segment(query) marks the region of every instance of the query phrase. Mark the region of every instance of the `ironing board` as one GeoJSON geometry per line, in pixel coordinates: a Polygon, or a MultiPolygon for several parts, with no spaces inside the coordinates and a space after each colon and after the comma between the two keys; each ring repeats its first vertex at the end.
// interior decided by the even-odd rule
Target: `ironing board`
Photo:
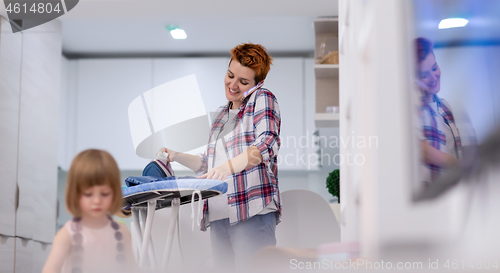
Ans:
{"type": "Polygon", "coordinates": [[[150,264],[152,270],[156,270],[156,261],[154,249],[152,243],[151,233],[155,210],[170,207],[172,208],[167,234],[167,238],[160,272],[164,272],[167,269],[180,205],[191,203],[194,195],[194,202],[199,201],[200,194],[203,200],[217,195],[226,193],[227,189],[227,183],[220,180],[169,177],[165,179],[147,183],[141,183],[137,184],[126,182],[128,187],[122,189],[124,201],[124,207],[131,207],[133,220],[131,229],[134,241],[138,247],[138,259],[139,267],[144,269],[146,265],[146,257],[149,256],[150,264]],[[139,218],[139,210],[141,215],[143,225],[141,229],[139,218]]]}

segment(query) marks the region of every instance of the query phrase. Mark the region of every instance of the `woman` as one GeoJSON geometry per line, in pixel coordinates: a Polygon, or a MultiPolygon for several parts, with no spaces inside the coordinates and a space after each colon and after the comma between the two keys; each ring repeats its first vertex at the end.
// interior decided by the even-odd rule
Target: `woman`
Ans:
{"type": "Polygon", "coordinates": [[[231,269],[236,265],[237,269],[247,269],[252,257],[259,249],[276,244],[275,229],[281,215],[281,208],[277,174],[277,158],[280,145],[280,113],[277,100],[271,91],[261,87],[270,69],[272,59],[261,45],[246,43],[237,46],[231,50],[231,60],[225,76],[225,95],[228,101],[226,105],[219,107],[211,129],[207,150],[204,154],[196,156],[176,152],[166,148],[160,150],[169,154],[169,161],[177,162],[193,170],[203,178],[224,180],[228,182],[228,190],[226,194],[209,199],[205,203],[201,229],[205,231],[210,226],[213,255],[216,266],[222,269],[231,269]]]}
{"type": "Polygon", "coordinates": [[[417,83],[420,88],[421,94],[421,99],[420,118],[423,126],[422,153],[424,164],[426,169],[423,181],[429,183],[435,180],[444,169],[456,163],[461,154],[461,146],[460,135],[455,123],[453,115],[449,105],[444,99],[440,99],[437,94],[440,90],[440,80],[441,72],[434,55],[432,42],[425,38],[417,38],[416,43],[418,67],[417,83]]]}

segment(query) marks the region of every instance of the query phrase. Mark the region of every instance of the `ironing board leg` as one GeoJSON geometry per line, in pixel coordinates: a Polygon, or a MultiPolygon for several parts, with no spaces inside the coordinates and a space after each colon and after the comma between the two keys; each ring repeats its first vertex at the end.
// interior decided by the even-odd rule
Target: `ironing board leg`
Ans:
{"type": "Polygon", "coordinates": [[[153,245],[152,236],[149,237],[150,244],[148,249],[148,253],[150,260],[151,266],[152,271],[153,269],[153,273],[156,270],[157,266],[156,256],[153,245]]]}
{"type": "Polygon", "coordinates": [[[132,219],[133,217],[132,226],[133,237],[136,247],[137,247],[136,256],[136,261],[139,262],[141,258],[140,254],[140,250],[143,243],[141,227],[140,228],[139,217],[139,209],[137,208],[132,207],[132,219]]]}
{"type": "Polygon", "coordinates": [[[161,272],[165,272],[167,269],[169,261],[169,258],[172,246],[173,238],[175,233],[175,229],[177,222],[177,216],[179,212],[180,203],[180,199],[175,197],[172,201],[171,209],[172,207],[170,218],[167,234],[167,238],[165,248],[164,255],[162,263],[161,272]]]}
{"type": "MultiPolygon", "coordinates": [[[[153,271],[155,271],[157,266],[156,257],[153,244],[152,237],[151,235],[149,238],[144,237],[143,239],[145,240],[149,240],[148,257],[149,255],[150,264],[151,268],[149,268],[153,271]]],[[[141,217],[143,225],[142,227],[144,233],[145,224],[147,221],[148,211],[145,209],[144,208],[141,212],[141,217]]]]}
{"type": "Polygon", "coordinates": [[[156,207],[156,199],[152,200],[149,200],[148,203],[148,218],[147,216],[143,237],[143,243],[141,247],[139,266],[140,268],[144,268],[146,260],[145,257],[146,257],[148,248],[150,244],[151,233],[153,220],[154,220],[154,214],[156,207]]]}

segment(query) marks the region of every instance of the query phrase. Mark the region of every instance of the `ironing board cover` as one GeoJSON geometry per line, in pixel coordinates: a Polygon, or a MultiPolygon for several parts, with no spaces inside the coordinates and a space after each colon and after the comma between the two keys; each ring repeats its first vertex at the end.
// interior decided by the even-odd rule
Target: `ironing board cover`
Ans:
{"type": "MultiPolygon", "coordinates": [[[[147,207],[147,201],[156,198],[157,200],[156,210],[170,206],[173,198],[180,198],[181,204],[191,203],[192,192],[196,190],[200,191],[203,199],[226,193],[227,189],[227,183],[220,180],[202,179],[198,179],[194,177],[179,177],[173,176],[166,178],[160,178],[148,176],[140,177],[129,177],[125,180],[127,187],[122,188],[122,192],[124,200],[124,208],[132,206],[147,207]]],[[[195,201],[198,201],[198,195],[195,195],[195,201]]]]}

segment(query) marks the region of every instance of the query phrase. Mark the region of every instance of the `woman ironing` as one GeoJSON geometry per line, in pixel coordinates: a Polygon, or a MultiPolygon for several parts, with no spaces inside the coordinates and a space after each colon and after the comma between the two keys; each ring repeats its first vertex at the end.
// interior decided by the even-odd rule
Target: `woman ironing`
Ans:
{"type": "Polygon", "coordinates": [[[212,125],[206,153],[198,155],[190,155],[163,148],[159,151],[168,153],[170,161],[179,163],[193,170],[202,178],[223,180],[228,182],[228,190],[226,194],[205,201],[201,230],[205,231],[210,226],[213,256],[216,267],[228,270],[235,268],[239,271],[248,269],[253,255],[263,247],[276,245],[275,230],[281,216],[281,208],[278,181],[277,156],[280,145],[280,129],[281,121],[278,101],[272,92],[261,86],[269,71],[272,60],[262,45],[247,43],[236,46],[231,51],[231,60],[224,79],[227,104],[218,108],[215,120],[212,125]]]}

